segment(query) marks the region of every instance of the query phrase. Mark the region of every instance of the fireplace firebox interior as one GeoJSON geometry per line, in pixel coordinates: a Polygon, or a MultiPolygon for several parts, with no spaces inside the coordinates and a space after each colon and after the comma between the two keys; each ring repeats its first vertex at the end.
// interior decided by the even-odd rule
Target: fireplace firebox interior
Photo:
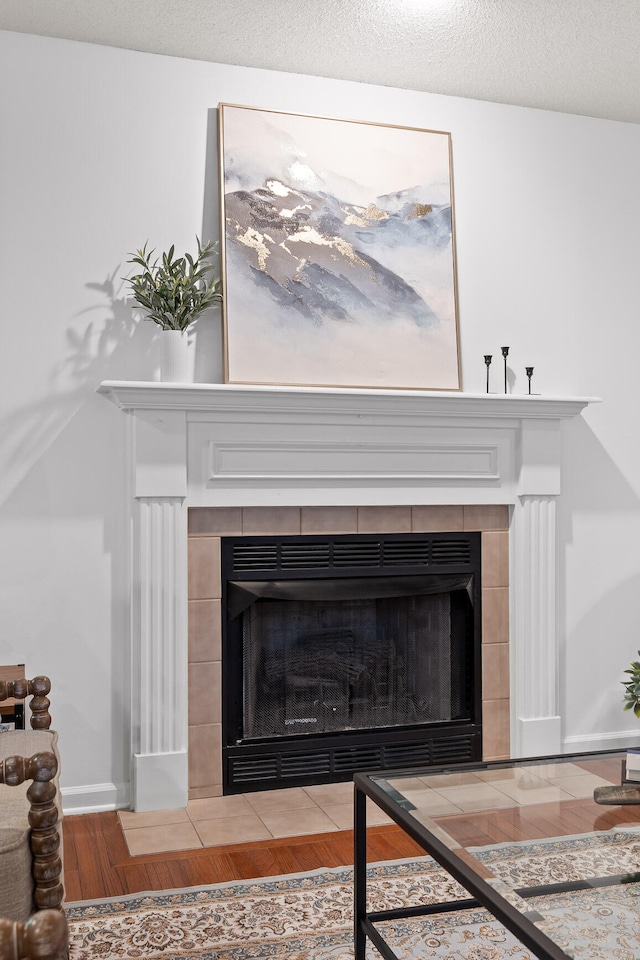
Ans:
{"type": "Polygon", "coordinates": [[[349,779],[355,770],[448,764],[481,758],[481,687],[480,534],[471,533],[443,534],[222,538],[223,662],[224,677],[223,732],[224,791],[229,793],[349,779]]]}

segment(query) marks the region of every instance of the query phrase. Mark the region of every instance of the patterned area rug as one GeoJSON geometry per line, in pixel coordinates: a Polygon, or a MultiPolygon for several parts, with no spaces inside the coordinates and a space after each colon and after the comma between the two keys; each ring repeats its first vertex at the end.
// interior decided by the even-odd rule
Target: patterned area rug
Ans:
{"type": "Polygon", "coordinates": [[[470,848],[476,858],[490,868],[495,876],[515,888],[535,886],[541,882],[550,883],[563,883],[586,879],[596,876],[613,876],[627,873],[632,874],[640,868],[640,829],[632,827],[579,835],[521,843],[506,843],[480,848],[470,848]]]}
{"type": "MultiPolygon", "coordinates": [[[[274,957],[284,960],[353,960],[352,925],[352,869],[336,868],[298,875],[71,904],[66,908],[71,932],[71,960],[186,960],[253,960],[274,957]]],[[[475,850],[476,855],[490,865],[498,883],[519,886],[586,878],[598,872],[620,873],[621,862],[633,870],[639,863],[640,833],[636,830],[617,830],[611,832],[527,843],[506,844],[475,850]]],[[[528,900],[525,909],[542,916],[541,922],[561,943],[579,937],[585,957],[630,960],[640,956],[640,899],[635,884],[590,890],[528,900]]],[[[380,926],[401,960],[502,960],[530,960],[531,954],[484,910],[479,908],[427,919],[398,921],[380,926]]],[[[368,900],[371,911],[466,897],[461,888],[429,857],[369,867],[368,900]]],[[[370,960],[379,960],[379,953],[370,947],[370,960]]]]}

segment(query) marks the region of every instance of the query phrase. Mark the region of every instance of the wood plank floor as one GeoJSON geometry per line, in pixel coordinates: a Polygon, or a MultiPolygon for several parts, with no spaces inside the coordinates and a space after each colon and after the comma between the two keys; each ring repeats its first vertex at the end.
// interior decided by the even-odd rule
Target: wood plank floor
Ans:
{"type": "MultiPolygon", "coordinates": [[[[309,836],[133,857],[129,854],[116,814],[109,812],[67,817],[63,822],[66,901],[104,898],[142,891],[169,889],[301,872],[326,867],[353,864],[353,832],[345,831],[309,836]]],[[[640,825],[640,806],[613,807],[599,806],[590,799],[578,799],[560,804],[550,803],[446,818],[447,828],[464,845],[482,845],[513,840],[527,840],[547,836],[568,835],[624,825],[640,825]]],[[[371,827],[368,832],[368,860],[372,862],[422,856],[424,851],[404,834],[400,827],[392,826],[371,827]]]]}
{"type": "MultiPolygon", "coordinates": [[[[63,822],[65,895],[67,901],[104,898],[142,891],[170,889],[302,872],[324,867],[334,867],[353,864],[353,831],[345,831],[300,837],[133,857],[129,855],[116,814],[108,812],[66,817],[63,822]]],[[[423,850],[395,826],[370,827],[368,841],[370,861],[394,860],[424,854],[423,850]]]]}

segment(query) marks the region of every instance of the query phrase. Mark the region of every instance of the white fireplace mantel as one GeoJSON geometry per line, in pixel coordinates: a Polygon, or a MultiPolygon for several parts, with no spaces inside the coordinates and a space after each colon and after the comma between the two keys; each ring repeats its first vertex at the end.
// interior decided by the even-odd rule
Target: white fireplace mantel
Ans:
{"type": "Polygon", "coordinates": [[[512,751],[517,757],[561,753],[558,681],[558,655],[556,503],[561,491],[561,424],[598,399],[408,391],[106,381],[98,390],[127,414],[129,425],[128,465],[133,539],[130,583],[132,616],[132,804],[137,811],[185,806],[187,799],[187,507],[258,506],[453,504],[510,504],[512,715],[512,751]]]}

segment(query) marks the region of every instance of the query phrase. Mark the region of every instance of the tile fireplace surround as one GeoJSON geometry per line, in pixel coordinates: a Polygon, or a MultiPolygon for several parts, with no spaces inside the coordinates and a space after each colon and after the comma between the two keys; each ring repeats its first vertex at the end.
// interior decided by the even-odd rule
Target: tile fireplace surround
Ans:
{"type": "Polygon", "coordinates": [[[136,812],[183,807],[188,800],[221,794],[219,539],[222,535],[482,531],[484,757],[541,755],[561,752],[561,719],[559,711],[556,533],[556,505],[560,492],[561,422],[578,415],[593,398],[559,398],[434,392],[196,384],[104,382],[98,390],[127,414],[129,496],[132,538],[129,576],[131,609],[131,806],[136,812]]]}

